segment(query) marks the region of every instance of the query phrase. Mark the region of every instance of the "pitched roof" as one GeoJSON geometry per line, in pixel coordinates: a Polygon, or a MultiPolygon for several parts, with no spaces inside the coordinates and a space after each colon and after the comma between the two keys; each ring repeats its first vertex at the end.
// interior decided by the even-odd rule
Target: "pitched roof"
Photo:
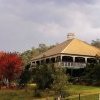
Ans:
{"type": "Polygon", "coordinates": [[[60,44],[59,44],[55,47],[45,52],[34,58],[33,59],[33,60],[36,59],[42,58],[43,56],[47,57],[52,55],[64,53],[73,55],[77,55],[90,56],[96,56],[96,55],[100,56],[100,49],[90,45],[91,44],[87,44],[87,43],[82,41],[78,39],[69,39],[71,40],[66,40],[66,41],[60,44]]]}

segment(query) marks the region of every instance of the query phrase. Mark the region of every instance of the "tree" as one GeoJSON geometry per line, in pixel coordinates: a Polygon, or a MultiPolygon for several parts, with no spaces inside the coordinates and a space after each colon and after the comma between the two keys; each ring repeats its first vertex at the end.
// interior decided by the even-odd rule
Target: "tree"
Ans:
{"type": "Polygon", "coordinates": [[[92,43],[91,44],[96,47],[100,48],[100,39],[95,39],[97,40],[92,40],[92,43]]]}
{"type": "Polygon", "coordinates": [[[0,58],[0,77],[1,81],[5,80],[9,82],[10,85],[10,82],[19,77],[21,73],[22,69],[22,63],[23,65],[21,57],[17,54],[15,53],[4,53],[0,58]]]}
{"type": "Polygon", "coordinates": [[[30,64],[28,64],[24,67],[26,68],[23,70],[19,79],[19,85],[20,85],[23,86],[21,85],[25,86],[26,86],[26,85],[31,79],[31,75],[30,64]]]}
{"type": "Polygon", "coordinates": [[[66,72],[64,68],[60,67],[56,68],[55,67],[54,80],[52,86],[52,87],[57,94],[62,96],[62,94],[63,92],[66,96],[66,94],[69,95],[65,92],[67,91],[63,91],[67,88],[68,88],[68,83],[69,85],[68,79],[68,75],[67,77],[66,72]]]}
{"type": "Polygon", "coordinates": [[[62,68],[56,67],[55,68],[53,64],[48,64],[50,65],[42,64],[44,65],[36,66],[36,68],[34,68],[33,73],[34,73],[33,77],[34,83],[35,81],[39,89],[53,88],[55,91],[62,91],[66,86],[68,82],[68,78],[65,72],[67,72],[62,68]]]}
{"type": "Polygon", "coordinates": [[[29,63],[32,58],[32,50],[28,50],[26,51],[21,54],[21,56],[25,66],[29,63]]]}
{"type": "Polygon", "coordinates": [[[95,63],[97,64],[91,64],[87,65],[84,72],[84,76],[82,78],[88,83],[92,84],[96,83],[94,82],[99,83],[100,86],[100,63],[95,63]]]}
{"type": "Polygon", "coordinates": [[[38,89],[43,89],[50,88],[52,83],[53,83],[53,73],[54,75],[53,70],[53,65],[49,65],[43,64],[44,65],[36,66],[37,67],[33,69],[33,74],[34,72],[33,79],[34,81],[37,85],[38,89]]]}
{"type": "Polygon", "coordinates": [[[44,44],[39,44],[39,48],[38,48],[40,53],[42,53],[46,51],[47,49],[48,51],[48,46],[47,46],[44,44]]]}
{"type": "Polygon", "coordinates": [[[25,66],[28,64],[33,57],[37,56],[42,53],[48,50],[49,49],[53,48],[55,45],[48,46],[44,44],[38,44],[40,45],[36,48],[33,47],[33,48],[22,53],[21,56],[25,66]]]}

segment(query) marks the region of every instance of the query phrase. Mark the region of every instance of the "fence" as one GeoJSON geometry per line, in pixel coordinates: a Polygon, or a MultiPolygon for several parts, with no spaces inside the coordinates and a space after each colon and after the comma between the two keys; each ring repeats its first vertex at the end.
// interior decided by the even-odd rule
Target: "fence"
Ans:
{"type": "Polygon", "coordinates": [[[70,96],[62,100],[100,100],[100,93],[88,93],[86,94],[81,94],[70,96]]]}

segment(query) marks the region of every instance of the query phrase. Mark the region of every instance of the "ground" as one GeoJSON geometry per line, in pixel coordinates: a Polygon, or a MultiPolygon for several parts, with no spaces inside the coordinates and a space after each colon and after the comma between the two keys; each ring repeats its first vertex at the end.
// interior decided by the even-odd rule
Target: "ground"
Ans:
{"type": "MultiPolygon", "coordinates": [[[[38,98],[34,98],[34,94],[33,90],[24,90],[26,89],[22,90],[11,90],[7,89],[9,90],[2,89],[4,90],[0,90],[0,100],[46,100],[46,97],[40,98],[42,99],[38,98]]],[[[71,98],[72,97],[74,96],[72,95],[79,95],[80,94],[82,99],[80,100],[98,100],[98,93],[100,92],[100,87],[85,86],[77,85],[71,85],[69,90],[71,98]],[[88,96],[83,96],[86,95],[88,96]],[[97,94],[95,94],[96,92],[97,94]]],[[[48,96],[49,100],[53,100],[53,97],[49,97],[48,96]]],[[[78,100],[78,97],[74,98],[76,99],[68,99],[71,100],[78,100]]]]}
{"type": "Polygon", "coordinates": [[[80,95],[80,99],[83,100],[99,100],[100,87],[84,86],[80,85],[71,85],[70,89],[69,90],[71,96],[69,97],[72,97],[68,100],[79,100],[79,93],[80,95]]]}

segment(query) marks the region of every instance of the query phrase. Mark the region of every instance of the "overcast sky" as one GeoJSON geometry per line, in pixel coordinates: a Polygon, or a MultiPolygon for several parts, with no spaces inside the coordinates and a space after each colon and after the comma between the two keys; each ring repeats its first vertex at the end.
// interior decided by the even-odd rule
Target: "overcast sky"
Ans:
{"type": "Polygon", "coordinates": [[[91,40],[96,40],[94,39],[100,38],[100,0],[0,0],[0,50],[9,51],[21,51],[21,52],[28,49],[31,49],[31,47],[38,46],[39,43],[44,43],[48,45],[59,43],[66,40],[66,37],[67,33],[71,32],[72,33],[76,33],[76,37],[88,42],[91,42],[91,40]]]}

